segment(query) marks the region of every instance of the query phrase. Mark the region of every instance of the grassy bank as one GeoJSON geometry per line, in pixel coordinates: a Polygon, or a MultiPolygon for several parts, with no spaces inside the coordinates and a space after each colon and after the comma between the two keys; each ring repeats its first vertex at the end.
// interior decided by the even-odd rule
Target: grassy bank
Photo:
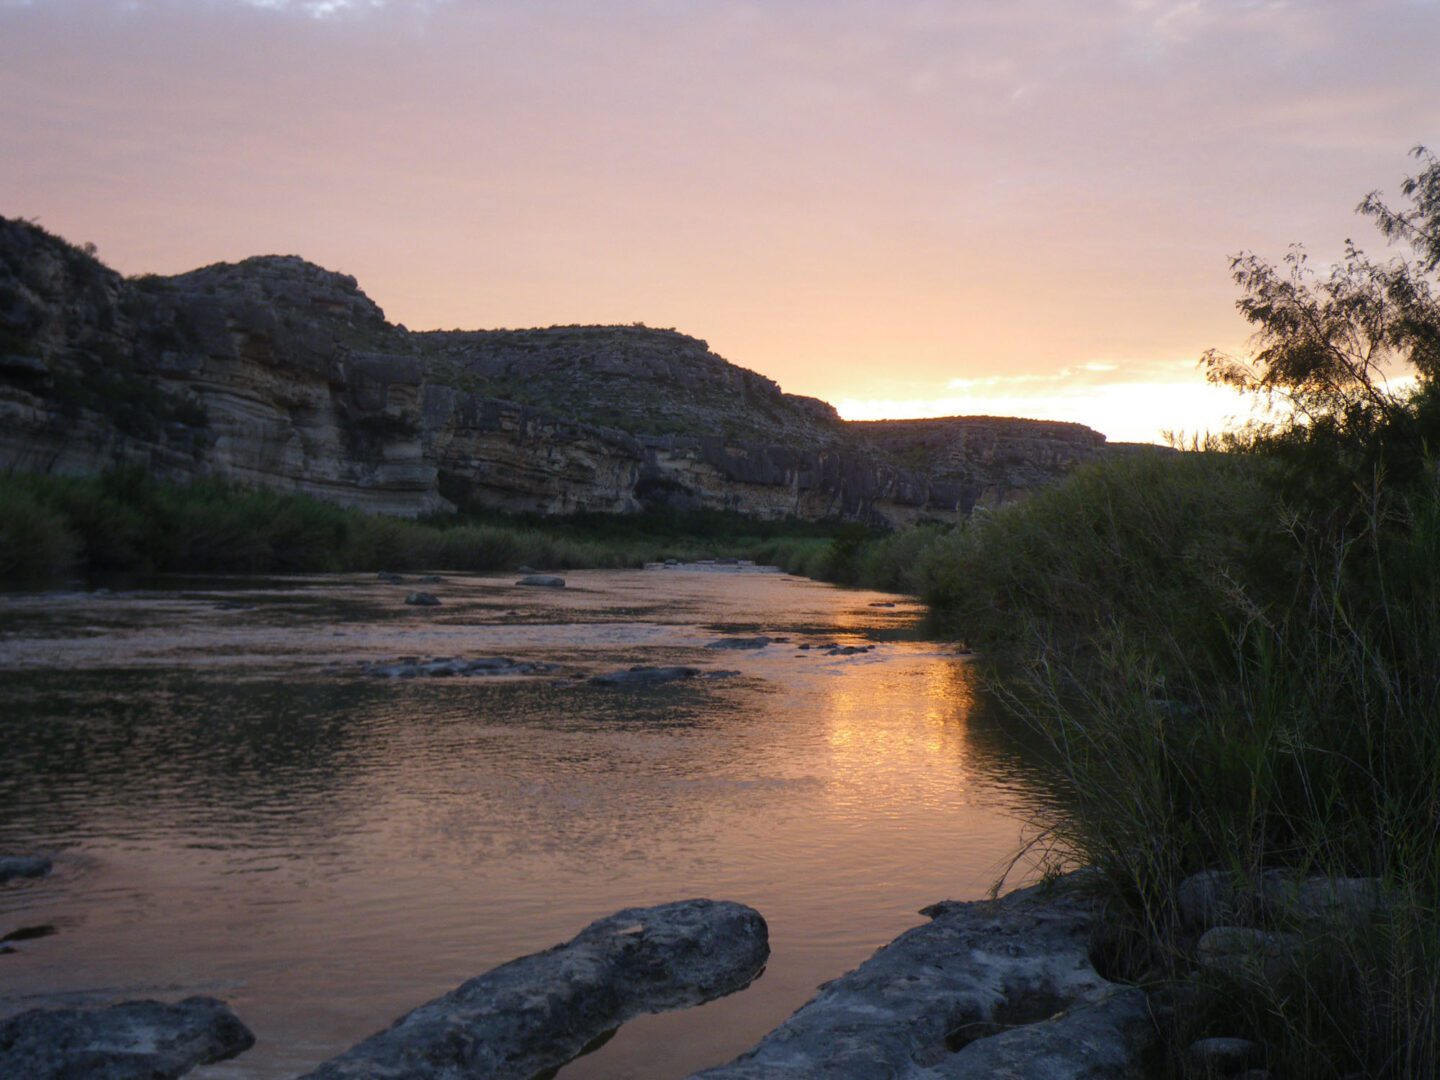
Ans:
{"type": "Polygon", "coordinates": [[[850,527],[791,522],[754,522],[733,514],[704,512],[626,516],[591,515],[555,520],[474,512],[412,520],[366,514],[300,495],[240,487],[212,479],[185,484],[161,484],[138,472],[124,471],[83,477],[0,474],[0,581],[24,584],[115,573],[418,570],[478,571],[512,569],[525,563],[538,569],[635,567],[666,558],[738,557],[774,563],[791,571],[831,579],[871,534],[850,527]]]}
{"type": "Polygon", "coordinates": [[[1431,397],[1401,405],[1359,436],[1323,426],[1230,443],[1229,452],[1122,458],[1083,469],[1053,488],[931,543],[916,564],[917,586],[951,626],[987,651],[989,679],[1018,715],[1044,735],[1050,745],[1058,799],[1036,826],[1057,860],[1100,867],[1113,900],[1114,962],[1120,975],[1153,985],[1186,976],[1194,937],[1177,912],[1175,887],[1189,874],[1213,868],[1253,881],[1265,870],[1380,878],[1392,903],[1364,927],[1306,928],[1308,960],[1290,981],[1225,985],[1185,1014],[1181,1041],[1208,1034],[1242,1034],[1265,1040],[1277,1076],[1440,1076],[1440,514],[1440,470],[1429,446],[1440,446],[1440,407],[1431,397]]]}

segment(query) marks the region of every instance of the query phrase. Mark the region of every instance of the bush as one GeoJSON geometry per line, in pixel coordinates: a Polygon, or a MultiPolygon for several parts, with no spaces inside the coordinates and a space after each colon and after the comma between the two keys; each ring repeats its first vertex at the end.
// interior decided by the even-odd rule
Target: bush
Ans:
{"type": "Polygon", "coordinates": [[[1435,907],[1440,894],[1440,500],[1440,476],[1433,460],[1392,484],[1349,450],[1351,443],[1319,430],[1293,437],[1285,454],[1262,442],[1246,453],[1151,455],[1105,461],[933,544],[921,559],[925,594],[956,628],[988,650],[988,677],[1011,707],[1047,740],[1056,798],[1040,815],[1041,838],[1059,862],[1099,866],[1130,916],[1132,978],[1167,978],[1188,966],[1173,898],[1180,879],[1202,869],[1221,868],[1252,879],[1268,868],[1382,878],[1401,902],[1372,936],[1352,936],[1339,956],[1350,992],[1317,978],[1295,997],[1253,986],[1230,1001],[1252,1034],[1263,1035],[1297,1075],[1425,1075],[1440,1051],[1432,1015],[1440,1003],[1440,952],[1435,907]],[[1297,482],[1296,463],[1319,455],[1347,481],[1327,490],[1297,482]]]}
{"type": "Polygon", "coordinates": [[[61,514],[43,505],[24,489],[0,486],[0,580],[29,581],[66,573],[72,568],[79,546],[61,514]]]}

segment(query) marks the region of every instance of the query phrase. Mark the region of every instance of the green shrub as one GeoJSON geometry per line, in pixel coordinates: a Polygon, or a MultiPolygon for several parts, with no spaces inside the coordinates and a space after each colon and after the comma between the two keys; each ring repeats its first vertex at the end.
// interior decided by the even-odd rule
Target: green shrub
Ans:
{"type": "Polygon", "coordinates": [[[0,580],[30,581],[63,574],[71,569],[78,551],[78,543],[67,527],[62,515],[41,503],[25,490],[0,484],[0,580]]]}

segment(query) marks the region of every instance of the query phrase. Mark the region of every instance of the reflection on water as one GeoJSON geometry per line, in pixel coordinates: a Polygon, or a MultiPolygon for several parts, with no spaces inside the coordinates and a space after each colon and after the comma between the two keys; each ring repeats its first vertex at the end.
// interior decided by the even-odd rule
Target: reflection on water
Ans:
{"type": "Polygon", "coordinates": [[[0,934],[42,924],[56,933],[18,939],[0,961],[0,1013],[38,1005],[210,992],[228,1000],[260,1040],[236,1061],[196,1071],[198,1077],[287,1077],[342,1049],[414,1005],[499,962],[556,943],[617,908],[704,895],[752,903],[770,922],[773,956],[765,976],[745,992],[691,1011],[632,1021],[606,1047],[562,1070],[562,1078],[677,1077],[740,1052],[832,978],[909,925],[926,902],[982,895],[1017,844],[1032,776],[1002,730],[971,728],[974,693],[967,665],[944,646],[919,640],[917,606],[870,607],[885,597],[762,573],[575,572],[566,591],[516,588],[510,578],[456,576],[435,587],[445,606],[419,610],[401,604],[405,590],[358,577],[178,582],[161,591],[0,596],[0,851],[56,853],[56,875],[0,891],[0,934]],[[402,656],[504,655],[561,664],[558,677],[386,680],[363,677],[360,664],[402,656]],[[738,669],[739,677],[626,692],[589,685],[582,676],[639,663],[738,669]],[[704,649],[719,633],[762,633],[791,639],[752,653],[704,649]],[[798,645],[879,642],[874,652],[839,658],[798,645]]]}

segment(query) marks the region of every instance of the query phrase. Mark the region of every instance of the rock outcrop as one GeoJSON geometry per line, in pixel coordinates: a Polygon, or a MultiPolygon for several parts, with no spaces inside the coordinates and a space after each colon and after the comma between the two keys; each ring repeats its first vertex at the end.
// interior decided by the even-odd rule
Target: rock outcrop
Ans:
{"type": "Polygon", "coordinates": [[[1053,887],[1041,886],[1013,893],[997,901],[938,904],[924,910],[933,921],[904,933],[852,972],[824,986],[816,997],[735,1062],[696,1074],[693,1080],[784,1080],[815,1077],[861,1080],[884,1076],[900,1080],[1120,1080],[1141,1075],[1142,1060],[1155,1037],[1144,991],[1106,982],[1090,961],[1090,944],[1097,913],[1071,877],[1053,887]]]}
{"type": "Polygon", "coordinates": [[[635,1015],[687,1007],[742,989],[759,974],[769,954],[767,925],[759,913],[744,905],[708,900],[692,900],[645,908],[627,909],[591,924],[569,943],[507,963],[420,1007],[308,1075],[307,1080],[457,1080],[462,1077],[527,1080],[557,1068],[635,1015]]]}
{"type": "Polygon", "coordinates": [[[732,510],[755,517],[843,518],[892,525],[964,515],[978,505],[1002,503],[1105,451],[1104,437],[1080,425],[989,418],[847,423],[824,402],[785,393],[771,380],[725,361],[695,337],[642,327],[557,327],[536,330],[414,333],[389,322],[353,279],[290,256],[258,257],[169,277],[124,278],[34,224],[0,218],[0,469],[81,474],[128,463],[172,480],[212,476],[306,493],[370,511],[412,515],[463,504],[523,513],[628,512],[654,506],[732,510]]]}
{"type": "Polygon", "coordinates": [[[126,1002],[101,1009],[32,1009],[0,1022],[0,1076],[38,1080],[70,1080],[84,1076],[93,1080],[165,1080],[182,1075],[196,1066],[229,1059],[254,1045],[254,1037],[222,1001],[197,995],[172,1005],[153,1001],[126,1002]]]}

